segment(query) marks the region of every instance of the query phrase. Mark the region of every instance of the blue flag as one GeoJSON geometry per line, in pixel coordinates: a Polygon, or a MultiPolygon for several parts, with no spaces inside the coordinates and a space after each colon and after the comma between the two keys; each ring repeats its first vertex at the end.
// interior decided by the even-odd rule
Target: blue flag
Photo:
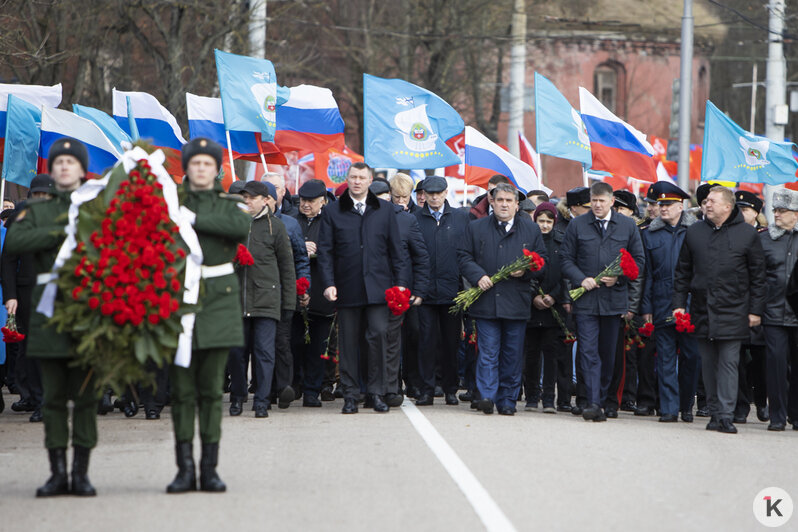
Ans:
{"type": "Polygon", "coordinates": [[[592,163],[592,154],[588,134],[579,112],[574,109],[568,101],[548,79],[535,72],[535,107],[536,141],[538,153],[545,154],[581,162],[589,168],[592,163]]]}
{"type": "Polygon", "coordinates": [[[41,131],[41,124],[42,114],[40,108],[22,99],[10,94],[8,98],[5,149],[5,153],[2,171],[2,178],[10,182],[28,187],[31,181],[37,174],[37,168],[41,131]]]}
{"type": "Polygon", "coordinates": [[[464,131],[464,122],[457,112],[447,103],[435,94],[415,85],[399,79],[385,79],[364,74],[364,161],[372,167],[427,169],[460,164],[460,159],[444,142],[464,131]]]}
{"type": "Polygon", "coordinates": [[[215,50],[215,54],[225,126],[229,131],[247,131],[261,133],[262,141],[273,142],[276,128],[277,86],[275,68],[269,60],[237,55],[215,50]]]}
{"type": "Polygon", "coordinates": [[[713,104],[708,100],[706,105],[704,138],[701,177],[701,181],[719,180],[741,182],[761,183],[773,185],[795,182],[797,178],[798,164],[792,154],[794,143],[774,141],[762,136],[753,135],[743,129],[726,116],[713,104]]]}
{"type": "Polygon", "coordinates": [[[125,152],[122,142],[132,143],[131,137],[127,134],[111,116],[104,112],[95,108],[73,104],[73,112],[77,115],[87,119],[95,123],[112,143],[119,148],[120,152],[125,152]]]}

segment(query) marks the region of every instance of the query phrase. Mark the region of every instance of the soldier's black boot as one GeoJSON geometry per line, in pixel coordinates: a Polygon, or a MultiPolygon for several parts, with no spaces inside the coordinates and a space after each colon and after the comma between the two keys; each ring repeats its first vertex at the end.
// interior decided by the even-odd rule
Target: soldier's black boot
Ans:
{"type": "Polygon", "coordinates": [[[219,443],[202,443],[202,453],[200,465],[200,488],[202,491],[215,492],[222,492],[226,491],[226,486],[221,480],[216,472],[216,468],[218,461],[218,457],[219,443]]]}
{"type": "Polygon", "coordinates": [[[71,490],[71,494],[79,496],[96,496],[96,491],[89,479],[87,474],[89,463],[90,449],[82,446],[74,446],[71,490]]]}
{"type": "Polygon", "coordinates": [[[167,486],[166,493],[183,493],[191,491],[196,491],[196,482],[195,463],[193,457],[193,449],[192,442],[178,442],[176,445],[176,462],[178,467],[178,471],[176,476],[172,483],[167,486]]]}
{"type": "Polygon", "coordinates": [[[36,492],[36,497],[46,497],[69,494],[69,480],[67,475],[66,456],[66,451],[63,447],[58,449],[49,449],[48,452],[51,469],[51,476],[44,485],[38,488],[36,492]]]}

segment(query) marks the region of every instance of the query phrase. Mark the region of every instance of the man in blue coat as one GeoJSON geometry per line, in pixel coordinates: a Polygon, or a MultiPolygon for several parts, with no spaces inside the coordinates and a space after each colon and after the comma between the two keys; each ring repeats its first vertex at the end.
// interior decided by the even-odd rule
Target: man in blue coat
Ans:
{"type": "Polygon", "coordinates": [[[427,295],[419,310],[420,339],[418,370],[423,385],[415,404],[421,406],[432,405],[434,400],[436,357],[440,362],[442,385],[446,405],[457,405],[458,373],[457,355],[463,316],[448,313],[460,286],[460,273],[457,261],[457,247],[462,239],[470,220],[466,212],[451,207],[446,199],[448,186],[445,177],[431,176],[425,180],[426,204],[415,212],[430,258],[431,278],[427,295]]]}
{"type": "Polygon", "coordinates": [[[671,300],[673,292],[673,274],[688,227],[697,221],[693,215],[683,210],[683,201],[690,196],[673,184],[666,181],[659,181],[650,187],[659,207],[659,214],[642,233],[646,266],[641,312],[645,321],[655,323],[654,340],[657,352],[656,361],[661,413],[660,422],[676,422],[680,411],[684,422],[693,422],[692,409],[698,381],[700,360],[695,338],[687,333],[676,331],[671,311],[671,300]]]}
{"type": "Polygon", "coordinates": [[[576,287],[580,286],[586,290],[585,294],[574,302],[572,307],[577,327],[577,335],[581,353],[580,362],[589,405],[582,413],[584,420],[605,421],[606,416],[603,410],[613,374],[616,346],[619,330],[619,320],[628,310],[628,280],[624,277],[607,276],[596,280],[596,276],[615,260],[623,247],[631,254],[641,270],[644,265],[644,254],[638,229],[633,219],[613,211],[614,198],[611,186],[601,181],[591,185],[591,211],[575,218],[568,224],[561,250],[562,271],[564,276],[576,287]]]}
{"type": "Polygon", "coordinates": [[[482,289],[484,293],[469,308],[469,314],[476,322],[478,353],[476,373],[477,388],[482,397],[478,407],[486,414],[492,414],[495,404],[500,415],[513,415],[520,388],[522,375],[524,335],[527,321],[530,317],[532,296],[531,279],[542,277],[543,270],[533,273],[529,269],[513,272],[509,278],[495,285],[490,279],[499,269],[521,257],[524,249],[534,251],[546,260],[546,250],[539,227],[524,213],[518,216],[518,198],[516,189],[511,185],[500,183],[491,192],[493,199],[493,214],[470,223],[462,239],[457,253],[460,271],[467,282],[482,289]]]}
{"type": "Polygon", "coordinates": [[[371,169],[364,163],[357,162],[349,168],[347,179],[348,188],[336,203],[322,211],[319,241],[317,246],[320,280],[325,287],[323,296],[336,303],[339,327],[339,368],[345,403],[341,413],[352,414],[358,411],[356,399],[360,391],[358,365],[360,347],[368,365],[367,390],[375,412],[389,412],[389,407],[383,400],[387,391],[385,379],[385,356],[390,313],[385,300],[385,291],[392,286],[408,288],[410,273],[409,259],[403,251],[394,206],[370,193],[368,188],[372,181],[371,169]]]}

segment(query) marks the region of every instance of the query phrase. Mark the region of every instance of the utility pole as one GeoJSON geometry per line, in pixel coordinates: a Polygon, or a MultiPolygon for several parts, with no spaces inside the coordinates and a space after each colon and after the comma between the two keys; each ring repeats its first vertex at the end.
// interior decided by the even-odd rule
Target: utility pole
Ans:
{"type": "Polygon", "coordinates": [[[525,0],[514,0],[514,10],[512,18],[512,43],[510,59],[509,111],[509,120],[507,134],[507,145],[511,154],[518,158],[520,153],[519,147],[518,132],[523,131],[524,107],[525,62],[526,58],[526,19],[525,0]]]}
{"type": "MultiPolygon", "coordinates": [[[[784,141],[784,129],[788,116],[788,109],[786,103],[786,66],[783,51],[784,0],[770,0],[767,8],[769,13],[768,22],[768,56],[766,72],[766,123],[765,134],[767,138],[776,141],[784,141]]],[[[764,189],[766,216],[770,224],[773,220],[772,208],[771,206],[773,191],[783,186],[766,185],[764,189]]]]}
{"type": "Polygon", "coordinates": [[[692,0],[684,0],[681,34],[680,69],[679,113],[678,164],[678,184],[681,190],[689,191],[689,164],[691,132],[692,73],[693,53],[693,29],[692,0]]]}
{"type": "Polygon", "coordinates": [[[249,55],[254,57],[263,58],[267,57],[265,48],[266,38],[267,0],[254,0],[250,5],[250,12],[248,33],[249,47],[249,55]]]}

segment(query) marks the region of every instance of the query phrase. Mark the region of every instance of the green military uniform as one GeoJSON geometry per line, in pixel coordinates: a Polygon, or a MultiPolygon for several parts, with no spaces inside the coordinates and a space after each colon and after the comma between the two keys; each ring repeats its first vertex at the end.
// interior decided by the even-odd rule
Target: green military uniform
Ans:
{"type": "MultiPolygon", "coordinates": [[[[96,446],[97,440],[96,414],[98,395],[91,379],[86,383],[88,373],[87,369],[70,366],[73,356],[71,339],[69,333],[58,333],[53,326],[48,325],[48,318],[34,310],[41,298],[46,281],[42,275],[50,273],[57,254],[66,236],[64,229],[66,225],[71,192],[62,192],[54,192],[51,199],[29,200],[28,205],[18,216],[10,228],[5,240],[4,251],[13,254],[32,253],[35,271],[41,280],[34,289],[32,303],[33,309],[27,346],[27,356],[38,359],[41,370],[43,393],[42,411],[45,430],[45,446],[49,449],[62,449],[67,447],[69,440],[67,400],[74,400],[72,444],[90,449],[96,446]]],[[[55,301],[62,300],[63,295],[59,290],[55,301]]]]}
{"type": "MultiPolygon", "coordinates": [[[[221,434],[222,398],[224,370],[230,348],[244,345],[239,282],[232,269],[229,274],[216,277],[203,276],[199,301],[200,309],[197,313],[193,334],[193,347],[190,368],[184,368],[173,365],[170,370],[173,424],[177,443],[193,441],[195,410],[199,409],[200,438],[203,444],[219,442],[221,434]]],[[[187,182],[180,203],[196,214],[194,226],[203,254],[203,266],[216,266],[230,263],[236,254],[238,244],[248,235],[250,217],[237,206],[237,197],[228,197],[217,183],[215,190],[191,191],[187,182]]]]}

